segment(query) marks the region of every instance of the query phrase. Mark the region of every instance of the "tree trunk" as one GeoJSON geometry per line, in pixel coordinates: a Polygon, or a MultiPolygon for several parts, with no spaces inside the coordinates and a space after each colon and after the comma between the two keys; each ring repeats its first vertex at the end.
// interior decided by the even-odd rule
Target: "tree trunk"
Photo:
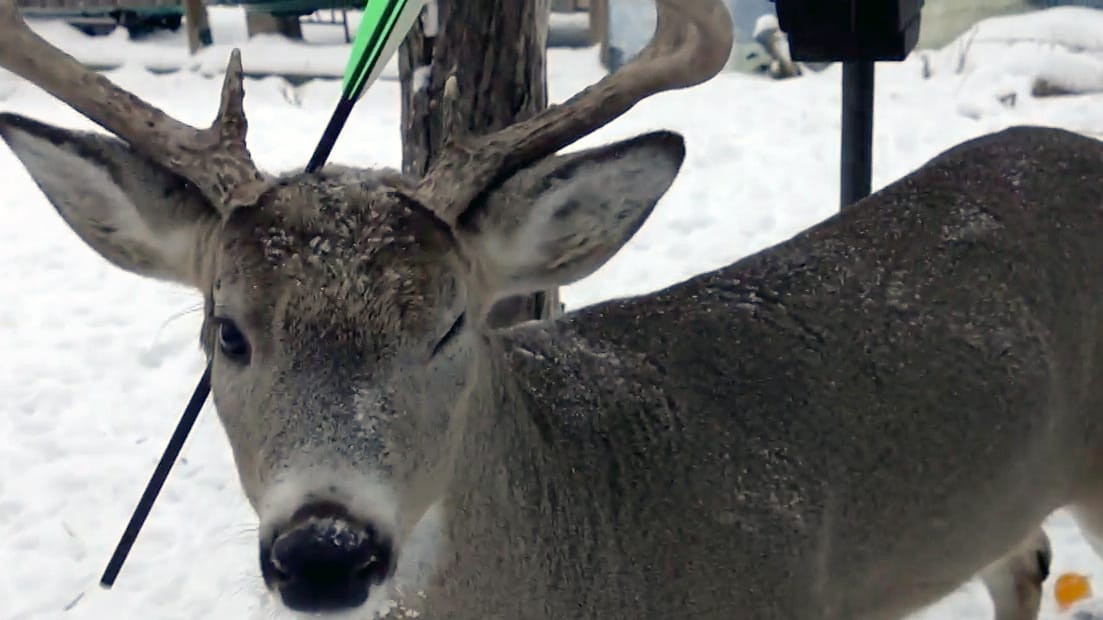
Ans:
{"type": "Polygon", "coordinates": [[[185,0],[185,19],[189,50],[190,54],[194,55],[199,49],[212,45],[212,39],[207,11],[203,0],[185,0]]]}
{"type": "Polygon", "coordinates": [[[259,34],[279,34],[293,40],[302,40],[302,32],[299,15],[278,15],[262,12],[246,11],[247,33],[249,37],[259,34]]]}
{"type": "Polygon", "coordinates": [[[609,27],[608,23],[609,11],[608,0],[592,0],[589,8],[590,30],[591,39],[600,44],[599,53],[599,60],[607,69],[610,65],[609,52],[609,27]]]}
{"type": "MultiPolygon", "coordinates": [[[[445,82],[450,75],[455,75],[461,98],[457,111],[457,126],[460,131],[482,133],[498,129],[531,116],[547,106],[546,67],[546,46],[550,0],[430,0],[399,51],[402,97],[403,169],[408,175],[422,176],[444,141],[440,101],[445,82]]],[[[505,299],[492,309],[489,324],[496,327],[534,319],[551,318],[561,313],[557,289],[531,295],[505,299]]]]}

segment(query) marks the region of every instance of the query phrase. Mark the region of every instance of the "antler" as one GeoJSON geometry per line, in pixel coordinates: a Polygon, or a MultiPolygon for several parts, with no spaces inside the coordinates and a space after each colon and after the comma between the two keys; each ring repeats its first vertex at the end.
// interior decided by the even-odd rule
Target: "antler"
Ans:
{"type": "Polygon", "coordinates": [[[0,0],[0,65],[35,84],[125,141],[135,150],[196,185],[217,209],[227,210],[254,202],[264,187],[263,177],[252,161],[245,143],[247,125],[243,108],[244,95],[240,54],[235,48],[226,72],[218,115],[210,128],[198,129],[178,121],[81,64],[31,31],[19,14],[13,0],[0,0]]]}
{"type": "Polygon", "coordinates": [[[721,0],[657,0],[657,31],[646,48],[632,61],[559,105],[552,106],[531,118],[490,134],[477,137],[452,136],[415,191],[415,197],[448,223],[453,223],[466,206],[488,187],[513,171],[566,146],[617,118],[646,97],[664,91],[689,87],[708,80],[722,69],[728,60],[733,41],[731,17],[721,0]]]}

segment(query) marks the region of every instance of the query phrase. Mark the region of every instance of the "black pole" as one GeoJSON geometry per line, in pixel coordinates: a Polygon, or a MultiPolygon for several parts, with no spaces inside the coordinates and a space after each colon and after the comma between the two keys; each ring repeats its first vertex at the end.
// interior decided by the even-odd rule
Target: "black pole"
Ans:
{"type": "Polygon", "coordinates": [[[841,188],[841,208],[846,208],[870,193],[871,185],[875,63],[871,61],[843,62],[842,93],[841,188]]]}

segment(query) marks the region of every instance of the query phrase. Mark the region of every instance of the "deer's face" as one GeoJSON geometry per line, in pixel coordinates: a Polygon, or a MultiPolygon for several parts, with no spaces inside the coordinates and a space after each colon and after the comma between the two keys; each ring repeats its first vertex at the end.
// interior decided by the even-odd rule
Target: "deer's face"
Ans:
{"type": "Polygon", "coordinates": [[[23,119],[0,117],[0,131],[56,208],[79,235],[106,258],[129,270],[189,284],[204,294],[206,311],[201,342],[212,363],[212,391],[245,492],[260,517],[260,564],[266,583],[293,610],[318,611],[356,608],[392,576],[411,531],[447,493],[455,450],[473,401],[472,392],[486,387],[490,331],[484,323],[487,310],[501,297],[564,285],[594,272],[632,236],[673,181],[685,153],[680,136],[658,132],[600,148],[542,159],[489,189],[450,223],[410,197],[412,182],[396,174],[337,170],[273,180],[253,205],[218,211],[190,186],[108,138],[59,130],[23,119]]]}
{"type": "Polygon", "coordinates": [[[463,402],[474,377],[472,330],[465,329],[470,292],[467,263],[451,230],[423,207],[402,196],[402,179],[385,175],[344,175],[291,179],[264,194],[256,207],[235,210],[222,227],[207,293],[203,343],[213,361],[212,393],[232,446],[244,490],[261,518],[261,562],[266,580],[295,608],[315,608],[323,598],[339,606],[354,605],[393,570],[401,544],[429,505],[441,492],[455,405],[463,402]],[[353,574],[344,583],[326,587],[308,576],[326,568],[353,574]],[[338,529],[350,537],[342,554],[326,547],[338,529]]]}

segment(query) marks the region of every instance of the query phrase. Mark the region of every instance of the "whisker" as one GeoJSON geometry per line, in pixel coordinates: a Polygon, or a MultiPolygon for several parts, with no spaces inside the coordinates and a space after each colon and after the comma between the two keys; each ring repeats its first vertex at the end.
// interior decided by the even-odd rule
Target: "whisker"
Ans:
{"type": "Polygon", "coordinates": [[[178,320],[184,317],[195,313],[200,312],[204,309],[204,303],[201,301],[183,309],[173,313],[166,318],[159,326],[158,333],[173,322],[178,320]]]}

